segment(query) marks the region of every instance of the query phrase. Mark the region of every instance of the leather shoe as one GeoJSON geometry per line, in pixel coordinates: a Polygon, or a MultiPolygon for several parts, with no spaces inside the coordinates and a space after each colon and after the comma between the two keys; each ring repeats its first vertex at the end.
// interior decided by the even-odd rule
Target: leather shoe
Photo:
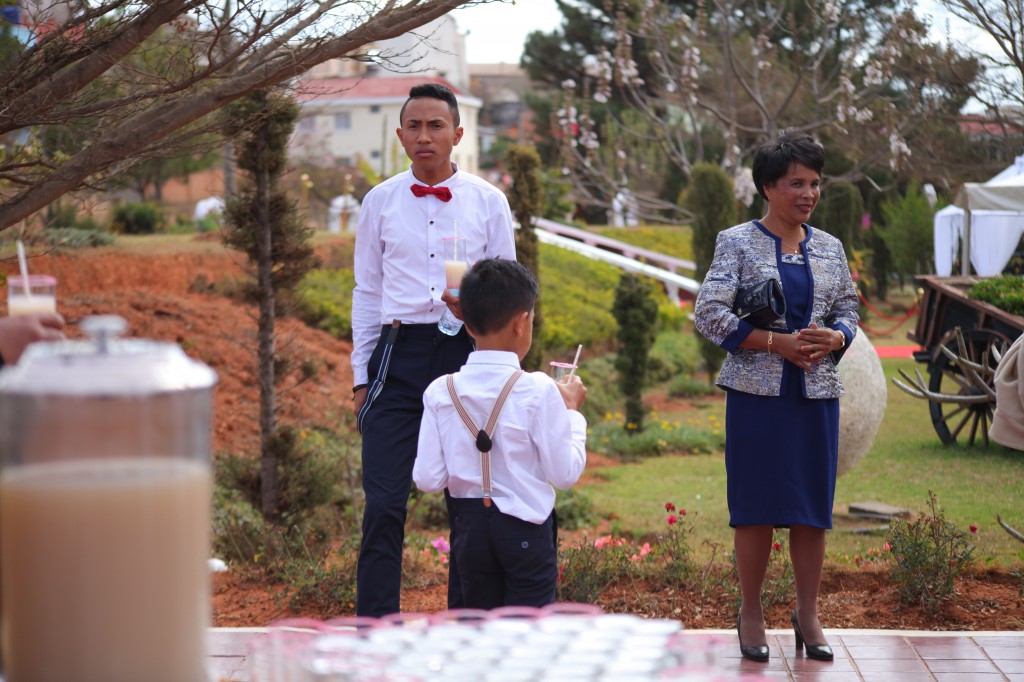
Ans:
{"type": "Polygon", "coordinates": [[[769,648],[767,645],[757,646],[747,646],[743,644],[742,637],[740,630],[740,617],[738,614],[737,619],[737,632],[739,640],[740,649],[742,657],[754,661],[761,662],[765,662],[769,660],[769,648]]]}
{"type": "Polygon", "coordinates": [[[831,661],[835,658],[833,652],[829,644],[819,645],[811,645],[805,641],[799,626],[796,609],[791,613],[791,622],[793,626],[796,642],[796,648],[799,652],[802,648],[806,648],[806,654],[809,658],[822,661],[831,661]]]}

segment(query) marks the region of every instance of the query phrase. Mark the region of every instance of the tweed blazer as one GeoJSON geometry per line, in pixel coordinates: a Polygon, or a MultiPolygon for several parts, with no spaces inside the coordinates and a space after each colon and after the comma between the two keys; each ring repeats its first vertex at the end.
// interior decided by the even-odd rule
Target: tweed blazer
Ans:
{"type": "MultiPolygon", "coordinates": [[[[717,237],[713,261],[697,296],[694,315],[695,325],[700,333],[729,352],[716,383],[721,387],[764,396],[781,395],[784,361],[781,355],[738,347],[755,328],[732,312],[737,290],[772,277],[780,282],[781,240],[755,220],[721,231],[717,237]]],[[[803,375],[804,395],[808,398],[837,398],[843,394],[842,383],[836,364],[852,341],[858,326],[858,298],[841,242],[827,233],[805,225],[807,236],[801,245],[810,285],[812,301],[807,318],[801,321],[797,329],[789,329],[785,318],[779,318],[768,327],[777,333],[795,333],[813,323],[841,331],[848,339],[843,348],[828,355],[803,375]]]]}

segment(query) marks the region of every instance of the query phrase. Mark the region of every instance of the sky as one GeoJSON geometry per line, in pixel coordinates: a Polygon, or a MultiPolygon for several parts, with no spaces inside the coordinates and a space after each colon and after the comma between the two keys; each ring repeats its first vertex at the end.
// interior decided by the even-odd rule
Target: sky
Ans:
{"type": "Polygon", "coordinates": [[[461,31],[465,32],[466,58],[469,63],[497,63],[502,62],[518,64],[526,37],[530,32],[538,30],[548,32],[561,25],[562,15],[558,10],[554,0],[515,0],[515,4],[507,2],[460,8],[452,12],[461,31]]]}
{"type": "MultiPolygon", "coordinates": [[[[502,62],[518,64],[527,34],[537,30],[548,32],[561,25],[562,17],[554,0],[515,0],[515,5],[509,0],[480,6],[463,7],[452,12],[461,31],[466,32],[466,55],[468,63],[495,63],[502,62]]],[[[947,13],[943,11],[937,0],[922,0],[917,9],[917,13],[931,16],[932,37],[945,43],[947,13]]],[[[950,29],[954,39],[966,41],[976,48],[994,50],[990,40],[975,29],[967,27],[955,17],[950,17],[950,29]]]]}

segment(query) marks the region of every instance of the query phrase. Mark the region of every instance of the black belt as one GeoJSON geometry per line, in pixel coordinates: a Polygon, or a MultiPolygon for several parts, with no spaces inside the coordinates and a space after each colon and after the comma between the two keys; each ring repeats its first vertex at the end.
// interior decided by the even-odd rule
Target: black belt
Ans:
{"type": "MultiPolygon", "coordinates": [[[[392,323],[381,326],[381,335],[390,334],[392,330],[396,330],[397,337],[430,338],[438,329],[437,323],[403,323],[397,320],[392,323]]],[[[393,340],[389,339],[392,344],[393,340]]]]}

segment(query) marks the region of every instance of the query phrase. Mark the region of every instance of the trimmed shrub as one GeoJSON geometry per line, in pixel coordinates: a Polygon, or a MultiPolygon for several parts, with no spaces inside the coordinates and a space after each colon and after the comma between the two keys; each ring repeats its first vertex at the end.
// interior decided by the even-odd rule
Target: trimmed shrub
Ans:
{"type": "MultiPolygon", "coordinates": [[[[696,268],[694,277],[698,282],[703,280],[712,262],[718,233],[734,225],[737,218],[737,206],[731,180],[719,166],[707,163],[694,165],[682,205],[696,217],[693,226],[693,251],[696,268]]],[[[718,346],[701,336],[695,331],[700,340],[701,353],[711,382],[723,362],[726,352],[718,346]]]]}
{"type": "Polygon", "coordinates": [[[617,336],[619,344],[616,365],[619,375],[619,385],[625,397],[626,420],[624,426],[628,432],[635,433],[643,430],[644,408],[642,397],[642,389],[647,379],[648,355],[655,338],[657,319],[657,305],[652,296],[653,288],[647,280],[632,274],[622,274],[615,296],[613,313],[619,325],[617,336]]]}
{"type": "Polygon", "coordinates": [[[118,206],[115,210],[111,226],[114,232],[130,235],[154,234],[164,229],[165,219],[160,206],[147,202],[131,204],[125,204],[118,206]]]}

